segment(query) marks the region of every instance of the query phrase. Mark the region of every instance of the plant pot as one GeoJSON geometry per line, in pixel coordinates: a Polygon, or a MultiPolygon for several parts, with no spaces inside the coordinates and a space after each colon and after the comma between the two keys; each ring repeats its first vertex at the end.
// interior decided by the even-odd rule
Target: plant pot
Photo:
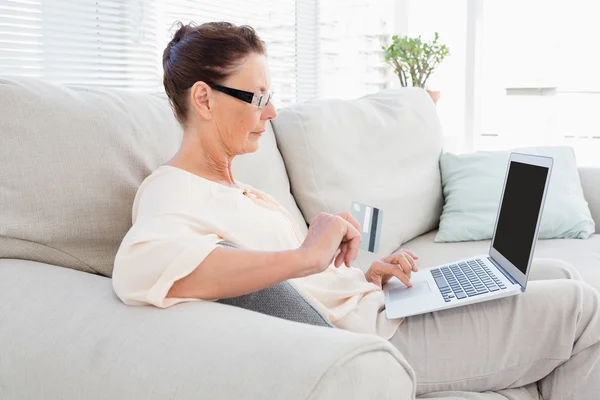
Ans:
{"type": "Polygon", "coordinates": [[[441,95],[441,93],[442,92],[438,91],[427,90],[427,92],[430,96],[432,99],[434,103],[434,105],[437,105],[437,103],[441,95]]]}

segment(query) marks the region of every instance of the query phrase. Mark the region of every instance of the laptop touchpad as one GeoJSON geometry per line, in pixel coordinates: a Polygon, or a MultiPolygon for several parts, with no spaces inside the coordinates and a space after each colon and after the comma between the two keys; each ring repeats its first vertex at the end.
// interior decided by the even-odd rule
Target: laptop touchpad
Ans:
{"type": "Polygon", "coordinates": [[[432,292],[427,281],[415,283],[411,288],[404,287],[398,288],[393,289],[389,291],[390,300],[394,301],[417,297],[421,295],[425,295],[432,292]]]}

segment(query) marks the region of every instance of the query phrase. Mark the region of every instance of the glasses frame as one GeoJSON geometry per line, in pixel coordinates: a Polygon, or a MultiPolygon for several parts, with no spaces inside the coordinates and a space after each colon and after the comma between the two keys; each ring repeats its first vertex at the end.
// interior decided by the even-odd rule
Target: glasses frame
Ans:
{"type": "Polygon", "coordinates": [[[206,82],[208,86],[215,90],[226,94],[250,104],[260,109],[264,109],[269,103],[274,94],[273,90],[266,93],[255,93],[237,89],[232,88],[220,85],[206,82]]]}

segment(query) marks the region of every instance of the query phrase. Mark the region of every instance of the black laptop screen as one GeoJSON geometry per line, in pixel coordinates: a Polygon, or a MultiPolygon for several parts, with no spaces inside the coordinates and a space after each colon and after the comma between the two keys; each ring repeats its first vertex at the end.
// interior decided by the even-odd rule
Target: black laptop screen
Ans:
{"type": "Polygon", "coordinates": [[[525,274],[530,256],[539,213],[543,197],[545,185],[549,168],[512,161],[509,170],[504,195],[502,201],[494,240],[492,246],[518,269],[525,274]]]}

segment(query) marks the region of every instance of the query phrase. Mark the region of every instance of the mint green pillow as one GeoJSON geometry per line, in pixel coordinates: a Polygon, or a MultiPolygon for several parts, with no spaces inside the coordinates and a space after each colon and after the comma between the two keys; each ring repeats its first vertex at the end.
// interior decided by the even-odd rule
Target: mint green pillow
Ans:
{"type": "MultiPolygon", "coordinates": [[[[440,160],[443,193],[445,201],[435,242],[451,242],[485,240],[492,238],[510,151],[480,152],[458,155],[447,153],[442,154],[440,160]]],[[[595,226],[587,203],[584,197],[573,149],[569,147],[560,147],[535,147],[515,149],[516,152],[553,157],[554,161],[552,174],[550,181],[539,234],[539,239],[570,238],[586,239],[595,232],[595,226]]]]}

